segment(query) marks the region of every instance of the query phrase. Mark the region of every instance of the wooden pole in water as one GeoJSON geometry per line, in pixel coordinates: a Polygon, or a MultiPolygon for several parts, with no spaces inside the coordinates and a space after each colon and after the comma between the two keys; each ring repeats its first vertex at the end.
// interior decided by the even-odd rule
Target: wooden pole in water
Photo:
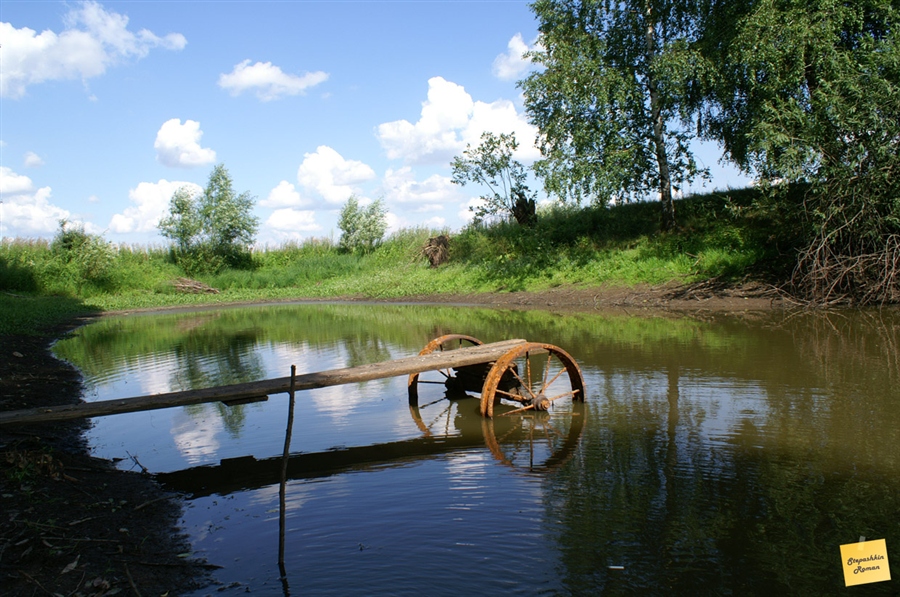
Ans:
{"type": "Polygon", "coordinates": [[[286,571],[284,562],[285,544],[286,498],[286,485],[294,414],[295,400],[296,376],[296,365],[291,365],[291,382],[289,394],[289,404],[287,424],[283,454],[280,488],[279,544],[279,548],[278,563],[283,582],[286,582],[286,571]]]}

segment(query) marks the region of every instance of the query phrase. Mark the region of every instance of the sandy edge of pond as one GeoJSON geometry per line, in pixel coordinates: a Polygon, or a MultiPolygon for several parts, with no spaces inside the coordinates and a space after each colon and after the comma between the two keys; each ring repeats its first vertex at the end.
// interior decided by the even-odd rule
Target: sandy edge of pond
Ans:
{"type": "MultiPolygon", "coordinates": [[[[151,475],[142,473],[138,454],[132,471],[117,470],[111,462],[90,457],[83,435],[87,423],[0,428],[0,580],[7,596],[63,593],[102,596],[118,588],[122,595],[180,595],[210,583],[209,564],[186,556],[191,550],[186,537],[177,528],[182,508],[181,497],[165,493],[151,475]]],[[[561,312],[609,311],[640,316],[663,314],[670,316],[738,315],[786,308],[781,296],[770,287],[755,283],[736,286],[705,282],[697,284],[626,287],[564,287],[536,292],[512,292],[454,295],[430,295],[381,300],[359,297],[336,299],[292,299],[278,302],[348,301],[353,302],[465,305],[509,309],[540,309],[561,312]]],[[[50,355],[51,344],[87,320],[79,320],[49,331],[43,337],[0,336],[0,410],[78,403],[83,393],[82,378],[74,368],[50,355]]],[[[186,309],[224,307],[219,305],[186,309]]]]}

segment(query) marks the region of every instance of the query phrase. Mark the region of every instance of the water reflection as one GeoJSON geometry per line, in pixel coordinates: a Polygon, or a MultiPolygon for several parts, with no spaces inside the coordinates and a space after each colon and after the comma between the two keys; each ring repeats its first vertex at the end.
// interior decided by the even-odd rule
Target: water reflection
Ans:
{"type": "MultiPolygon", "coordinates": [[[[134,395],[128,387],[196,383],[226,375],[278,377],[295,361],[301,373],[416,354],[430,339],[449,332],[470,334],[486,342],[516,337],[556,344],[571,352],[583,369],[588,393],[585,412],[561,417],[482,421],[473,400],[447,400],[442,393],[409,409],[404,378],[300,393],[287,491],[287,575],[292,593],[430,595],[469,593],[613,595],[640,594],[838,594],[844,591],[839,546],[865,537],[886,539],[889,554],[900,548],[900,323],[896,311],[732,317],[630,317],[624,314],[568,314],[402,306],[307,305],[100,321],[57,345],[57,352],[79,365],[99,397],[134,395]],[[219,342],[225,366],[204,361],[214,354],[189,338],[219,342]],[[557,420],[568,424],[561,433],[549,432],[557,420]]],[[[277,565],[277,487],[287,402],[273,396],[268,403],[246,405],[238,412],[213,405],[163,418],[97,420],[93,436],[97,453],[119,456],[127,448],[174,486],[193,494],[183,522],[198,552],[224,568],[218,575],[224,593],[282,594],[277,565]],[[177,446],[170,455],[162,438],[174,436],[177,446]]],[[[898,580],[853,588],[864,594],[896,594],[898,580]]]]}

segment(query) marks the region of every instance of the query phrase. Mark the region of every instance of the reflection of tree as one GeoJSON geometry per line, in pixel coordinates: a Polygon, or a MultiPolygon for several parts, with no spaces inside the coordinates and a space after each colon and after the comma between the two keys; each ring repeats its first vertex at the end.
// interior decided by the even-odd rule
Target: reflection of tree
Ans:
{"type": "Polygon", "coordinates": [[[347,367],[352,367],[386,361],[391,359],[391,354],[386,342],[375,335],[364,334],[359,334],[352,337],[347,337],[343,339],[343,345],[347,353],[347,367]]]}
{"type": "MultiPolygon", "coordinates": [[[[176,345],[173,352],[176,362],[176,366],[170,384],[175,389],[191,389],[233,384],[264,379],[265,370],[259,353],[256,349],[258,345],[257,332],[253,330],[240,330],[230,335],[221,330],[208,331],[201,328],[193,330],[176,345]]],[[[212,404],[228,432],[234,437],[239,436],[246,416],[244,405],[227,406],[217,402],[212,404]]],[[[187,408],[186,412],[195,417],[208,411],[203,408],[193,409],[187,408]]]]}
{"type": "Polygon", "coordinates": [[[183,409],[191,418],[196,420],[202,418],[206,413],[211,412],[215,413],[222,421],[225,428],[228,432],[230,436],[235,438],[239,437],[246,417],[245,404],[239,404],[232,406],[228,406],[220,402],[184,406],[183,409]]]}
{"type": "MultiPolygon", "coordinates": [[[[832,316],[828,320],[799,318],[774,331],[769,341],[741,347],[742,369],[733,368],[729,359],[676,349],[677,357],[660,357],[652,371],[666,371],[666,377],[642,373],[640,368],[608,367],[599,383],[605,395],[583,434],[581,452],[548,480],[546,503],[552,533],[557,537],[568,594],[837,594],[844,588],[837,547],[865,536],[900,544],[900,424],[900,370],[896,348],[900,343],[900,327],[868,316],[832,316]],[[704,414],[691,403],[691,378],[683,377],[685,369],[718,379],[734,379],[736,389],[752,384],[763,395],[764,413],[738,411],[739,392],[729,396],[726,383],[718,400],[731,404],[735,411],[725,438],[711,437],[703,426],[704,414]],[[754,381],[744,372],[753,364],[760,368],[754,381]]],[[[883,582],[866,588],[875,594],[893,594],[897,588],[883,582]]]]}

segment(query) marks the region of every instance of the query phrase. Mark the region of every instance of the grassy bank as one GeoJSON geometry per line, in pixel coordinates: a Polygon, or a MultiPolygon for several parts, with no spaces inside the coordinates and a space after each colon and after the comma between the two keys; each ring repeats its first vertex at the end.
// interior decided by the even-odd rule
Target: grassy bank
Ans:
{"type": "Polygon", "coordinates": [[[177,292],[172,282],[182,274],[164,247],[112,247],[108,243],[88,242],[74,246],[56,241],[6,241],[0,252],[0,333],[24,333],[76,314],[116,310],[271,299],[344,297],[391,298],[420,295],[544,290],[564,286],[660,284],[674,280],[687,283],[710,278],[738,281],[748,276],[777,276],[788,247],[778,246],[779,235],[772,222],[760,221],[748,215],[754,191],[744,190],[690,197],[676,203],[682,229],[672,234],[658,233],[658,203],[627,204],[610,208],[559,208],[543,210],[534,229],[505,223],[468,228],[452,236],[449,263],[431,269],[421,250],[427,239],[440,231],[411,228],[394,233],[370,254],[345,253],[328,240],[313,240],[254,252],[250,268],[194,277],[220,292],[216,294],[185,294],[177,292]]]}

